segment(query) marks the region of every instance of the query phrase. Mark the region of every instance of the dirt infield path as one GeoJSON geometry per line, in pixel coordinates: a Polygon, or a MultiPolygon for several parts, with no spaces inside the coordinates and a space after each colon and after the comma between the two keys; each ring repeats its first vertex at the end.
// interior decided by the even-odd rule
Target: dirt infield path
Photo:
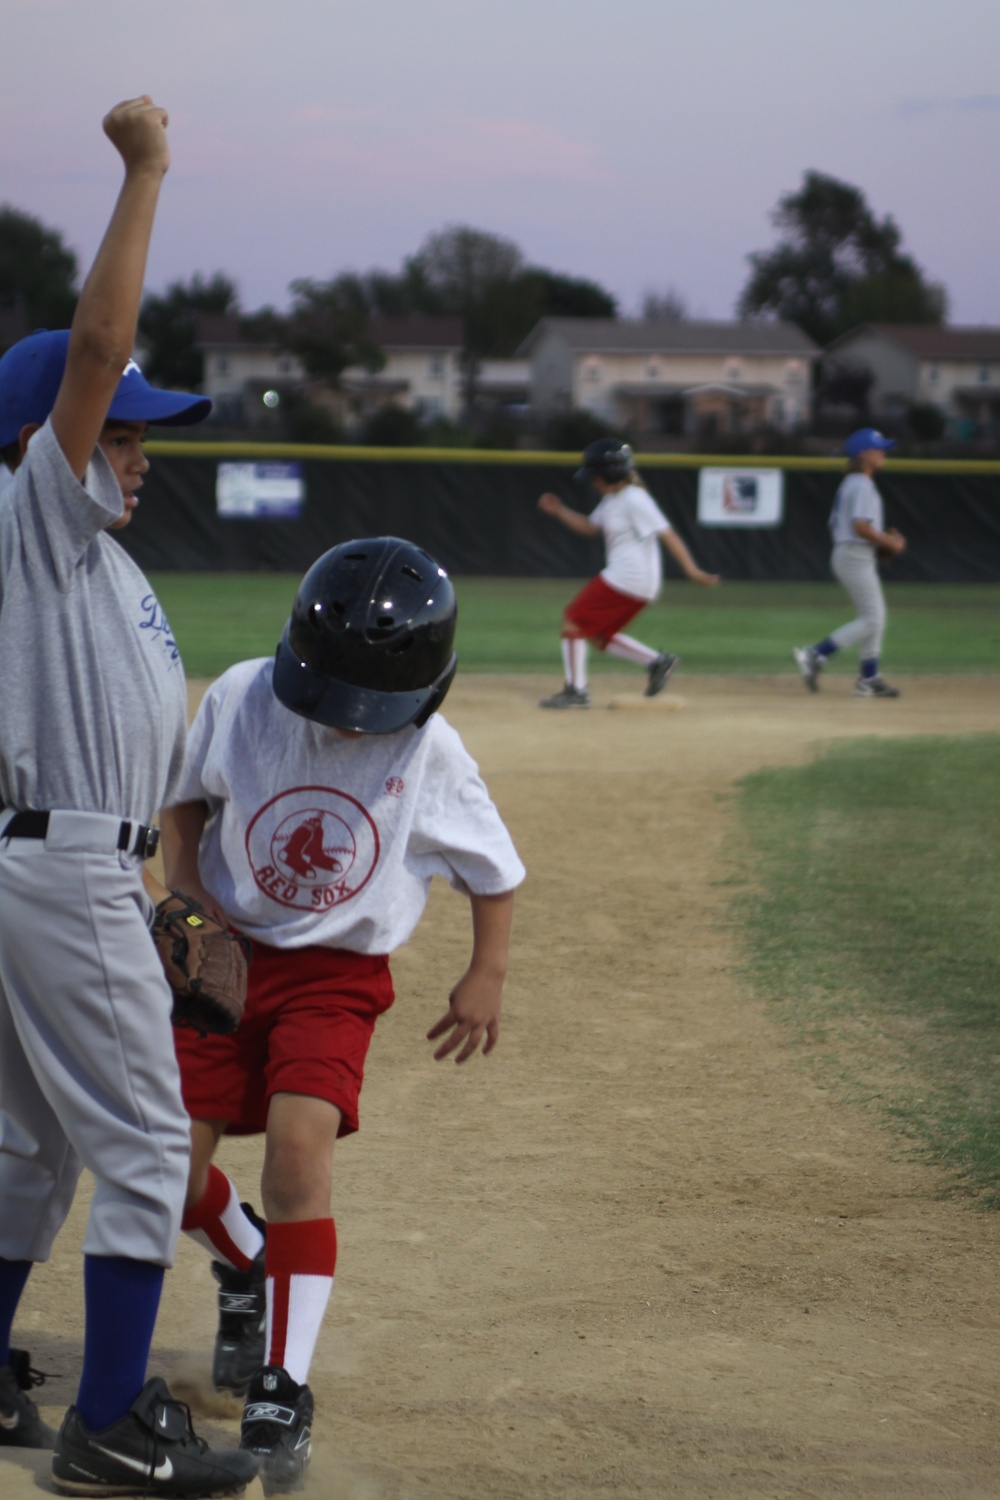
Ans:
{"type": "MultiPolygon", "coordinates": [[[[906,1159],[894,1137],[814,1085],[792,1058],[764,1009],[740,984],[726,912],[735,779],[761,765],[801,763],[834,736],[996,730],[1000,700],[998,680],[914,679],[897,704],[854,700],[846,678],[810,698],[792,678],[678,680],[683,712],[603,712],[624,679],[599,678],[589,714],[543,714],[534,705],[551,679],[460,677],[447,710],[479,761],[531,873],[519,900],[503,1037],[495,1056],[462,1067],[432,1063],[423,1035],[468,958],[467,911],[454,893],[437,889],[417,938],[395,960],[398,1004],[379,1025],[369,1062],[361,1134],[338,1149],[334,1200],[341,1245],[336,1288],[313,1372],[320,1419],[311,1495],[338,1500],[552,1500],[556,1497],[991,1497],[1000,1493],[1000,1221],[939,1198],[936,1173],[906,1159]]],[[[213,1438],[236,1434],[236,1412],[202,1396],[214,1323],[213,1287],[204,1254],[185,1241],[163,1297],[154,1368],[188,1387],[200,1424],[213,1438]]],[[[82,1195],[53,1262],[34,1275],[17,1332],[41,1368],[63,1373],[40,1393],[53,1420],[72,1396],[80,1352],[79,1246],[86,1203],[82,1195]]],[[[48,1487],[45,1464],[11,1453],[0,1459],[0,1497],[19,1500],[48,1487]]],[[[229,1144],[222,1162],[255,1197],[259,1142],[229,1144]]]]}

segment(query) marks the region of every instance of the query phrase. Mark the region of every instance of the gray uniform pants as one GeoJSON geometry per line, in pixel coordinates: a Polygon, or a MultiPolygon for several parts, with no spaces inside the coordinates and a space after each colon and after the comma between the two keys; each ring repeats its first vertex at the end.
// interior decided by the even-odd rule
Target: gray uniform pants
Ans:
{"type": "Polygon", "coordinates": [[[855,619],[833,631],[830,638],[839,649],[857,644],[861,660],[879,658],[886,621],[886,608],[874,549],[866,543],[837,543],[832,552],[831,567],[834,575],[849,594],[858,612],[855,619]]]}
{"type": "Polygon", "coordinates": [[[167,1266],[172,1263],[184,1201],[190,1145],[189,1122],[183,1104],[170,1020],[171,996],[150,936],[151,903],[142,883],[139,860],[115,850],[116,820],[70,813],[53,815],[45,841],[2,837],[7,815],[0,815],[0,1257],[44,1261],[71,1205],[82,1167],[93,1173],[95,1188],[83,1247],[86,1254],[133,1258],[167,1266]]]}

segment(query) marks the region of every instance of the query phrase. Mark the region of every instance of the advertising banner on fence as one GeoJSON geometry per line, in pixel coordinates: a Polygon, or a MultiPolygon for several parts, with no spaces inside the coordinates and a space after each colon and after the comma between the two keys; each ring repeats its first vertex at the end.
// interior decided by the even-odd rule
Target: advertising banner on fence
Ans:
{"type": "Polygon", "coordinates": [[[698,487],[697,518],[700,525],[715,527],[777,527],[783,519],[783,471],[774,469],[731,469],[711,467],[699,470],[698,487]]]}
{"type": "Polygon", "coordinates": [[[220,517],[262,519],[272,518],[293,519],[300,516],[305,492],[301,463],[267,461],[263,462],[220,462],[217,467],[216,484],[216,498],[217,512],[220,517]]]}

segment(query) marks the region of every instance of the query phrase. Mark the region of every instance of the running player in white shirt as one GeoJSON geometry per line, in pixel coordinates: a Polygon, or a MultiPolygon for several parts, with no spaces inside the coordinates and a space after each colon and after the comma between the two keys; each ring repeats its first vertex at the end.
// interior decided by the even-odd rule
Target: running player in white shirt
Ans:
{"type": "Polygon", "coordinates": [[[659,593],[662,581],[660,542],[666,546],[689,579],[707,588],[718,583],[719,576],[702,571],[636,475],[631,447],[609,437],[590,444],[583,453],[582,466],[573,478],[591,485],[602,498],[589,517],[565,505],[556,495],[547,492],[539,498],[538,508],[581,536],[605,536],[606,567],[573,598],[564,612],[562,639],[565,685],[559,692],[542,700],[540,706],[553,709],[588,708],[590,703],[587,674],[588,643],[647,669],[646,696],[654,696],[664,688],[679,659],[673,654],[657,651],[623,633],[626,625],[659,593]]]}
{"type": "Polygon", "coordinates": [[[905,540],[895,528],[884,528],[882,499],[871,477],[885,464],[885,453],[895,445],[875,429],[865,428],[851,434],[845,444],[849,470],[839,486],[829,521],[833,543],[831,569],[857,608],[857,617],[812,646],[795,647],[792,653],[807,689],[818,692],[819,675],[827,658],[838,650],[851,645],[859,646],[860,670],[854,690],[856,696],[897,698],[900,691],[885,681],[879,670],[879,660],[886,619],[886,608],[877,566],[879,554],[890,558],[905,550],[905,540]]]}
{"type": "Polygon", "coordinates": [[[176,1030],[184,1097],[192,1120],[192,1166],[183,1228],[214,1256],[221,1318],[213,1371],[216,1386],[246,1393],[241,1445],[259,1455],[265,1494],[301,1487],[309,1455],[314,1402],[306,1379],[334,1276],[337,1240],[330,1205],[333,1147],[338,1137],[356,1131],[364,1062],[375,1021],[394,1001],[388,955],[408,939],[420,919],[433,876],[442,876],[470,899],[473,931],[472,959],[427,1038],[439,1041],[434,1057],[464,1060],[497,1044],[514,893],[525,871],[472,760],[455,732],[437,712],[454,675],[455,596],[449,578],[425,551],[396,537],[344,543],[324,555],[305,576],[275,658],[238,663],[209,688],[192,726],[180,788],[162,818],[166,879],[252,940],[247,1009],[234,1036],[201,1038],[176,1030]],[[267,1237],[212,1157],[223,1132],[267,1135],[261,1185],[267,1237]],[[266,1277],[266,1330],[260,1327],[266,1277]]]}

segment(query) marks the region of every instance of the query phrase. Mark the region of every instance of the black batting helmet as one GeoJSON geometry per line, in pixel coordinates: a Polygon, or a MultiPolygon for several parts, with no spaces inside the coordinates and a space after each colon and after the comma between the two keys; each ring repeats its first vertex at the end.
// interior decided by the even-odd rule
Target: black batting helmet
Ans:
{"type": "Polygon", "coordinates": [[[442,703],[455,673],[457,658],[453,649],[457,610],[454,589],[446,573],[424,549],[397,537],[377,537],[339,544],[317,560],[303,578],[276,653],[272,679],[274,694],[287,708],[319,724],[369,733],[390,733],[411,724],[422,725],[442,703]]]}
{"type": "Polygon", "coordinates": [[[633,454],[630,446],[614,438],[597,439],[586,447],[582,456],[582,466],[573,476],[576,481],[588,482],[597,477],[612,485],[628,478],[633,468],[633,454]]]}

